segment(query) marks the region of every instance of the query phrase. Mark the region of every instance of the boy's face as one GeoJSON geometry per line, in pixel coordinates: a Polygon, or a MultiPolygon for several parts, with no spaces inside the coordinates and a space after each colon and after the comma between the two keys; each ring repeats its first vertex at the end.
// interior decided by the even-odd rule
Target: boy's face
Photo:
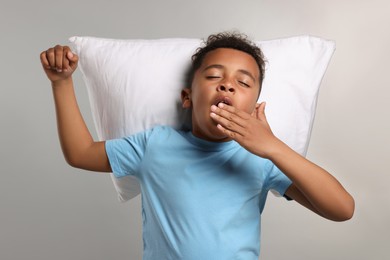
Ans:
{"type": "Polygon", "coordinates": [[[248,54],[238,50],[226,48],[219,48],[206,54],[200,67],[195,73],[191,88],[183,90],[182,95],[183,108],[192,108],[192,131],[194,135],[200,138],[211,141],[227,141],[231,139],[222,133],[217,127],[217,123],[210,117],[211,110],[211,106],[223,102],[245,112],[252,114],[256,106],[256,103],[260,89],[259,80],[260,72],[257,64],[254,58],[248,54]]]}

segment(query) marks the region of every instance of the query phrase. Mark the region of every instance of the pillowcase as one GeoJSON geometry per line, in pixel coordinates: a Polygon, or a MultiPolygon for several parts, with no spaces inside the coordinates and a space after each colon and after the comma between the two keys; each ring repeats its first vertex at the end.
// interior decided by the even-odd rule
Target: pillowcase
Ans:
{"type": "MultiPolygon", "coordinates": [[[[69,39],[73,50],[80,57],[79,66],[88,91],[92,113],[98,137],[102,140],[124,137],[157,125],[170,125],[176,128],[189,127],[185,123],[190,118],[181,107],[180,92],[185,86],[185,72],[189,65],[193,53],[201,44],[201,39],[124,40],[74,36],[69,39]]],[[[267,101],[266,114],[273,133],[298,153],[305,155],[307,151],[315,113],[319,86],[335,48],[335,42],[311,36],[298,36],[273,40],[255,42],[262,50],[267,60],[264,80],[259,102],[267,101]]],[[[140,188],[135,178],[131,176],[117,178],[112,174],[112,179],[121,201],[129,200],[139,194],[140,188]]]]}

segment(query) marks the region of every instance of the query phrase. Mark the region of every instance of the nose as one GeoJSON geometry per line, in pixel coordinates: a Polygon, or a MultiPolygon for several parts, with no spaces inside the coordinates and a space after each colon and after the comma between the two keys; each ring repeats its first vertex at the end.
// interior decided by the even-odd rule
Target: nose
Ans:
{"type": "Polygon", "coordinates": [[[217,91],[221,91],[234,93],[235,92],[235,88],[230,83],[226,82],[222,82],[218,85],[217,90],[217,91]]]}

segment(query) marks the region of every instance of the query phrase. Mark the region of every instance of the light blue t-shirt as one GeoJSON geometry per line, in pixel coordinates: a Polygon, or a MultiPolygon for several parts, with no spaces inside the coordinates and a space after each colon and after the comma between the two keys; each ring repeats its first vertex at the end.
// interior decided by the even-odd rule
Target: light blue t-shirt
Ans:
{"type": "Polygon", "coordinates": [[[114,175],[118,178],[127,175],[134,175],[141,185],[143,225],[144,260],[224,260],[233,259],[252,260],[258,259],[260,248],[260,216],[269,190],[274,189],[283,195],[291,182],[272,162],[252,154],[233,141],[219,143],[206,141],[193,136],[191,132],[181,132],[168,127],[157,127],[151,130],[121,139],[106,141],[106,150],[114,175]]]}

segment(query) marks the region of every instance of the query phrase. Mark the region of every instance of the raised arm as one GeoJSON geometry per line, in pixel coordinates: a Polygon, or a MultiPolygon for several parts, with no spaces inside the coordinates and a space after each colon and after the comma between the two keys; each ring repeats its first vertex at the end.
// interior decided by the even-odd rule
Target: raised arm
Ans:
{"type": "Polygon", "coordinates": [[[328,219],[336,221],[342,221],[350,219],[354,212],[354,199],[332,175],[325,170],[308,160],[294,151],[280,140],[274,136],[269,126],[264,113],[265,103],[261,103],[257,108],[255,112],[251,115],[227,105],[219,104],[219,107],[213,106],[211,115],[219,124],[219,129],[249,151],[262,157],[270,159],[277,167],[291,179],[293,183],[288,189],[285,195],[291,198],[320,215],[328,219]]]}
{"type": "Polygon", "coordinates": [[[105,142],[95,142],[92,137],[88,129],[80,112],[75,95],[72,77],[73,72],[76,70],[78,62],[78,56],[72,53],[69,47],[57,45],[41,53],[40,57],[43,68],[48,78],[51,82],[55,105],[57,123],[59,138],[64,156],[66,160],[71,166],[87,170],[105,172],[111,172],[111,168],[105,150],[105,142]]]}

